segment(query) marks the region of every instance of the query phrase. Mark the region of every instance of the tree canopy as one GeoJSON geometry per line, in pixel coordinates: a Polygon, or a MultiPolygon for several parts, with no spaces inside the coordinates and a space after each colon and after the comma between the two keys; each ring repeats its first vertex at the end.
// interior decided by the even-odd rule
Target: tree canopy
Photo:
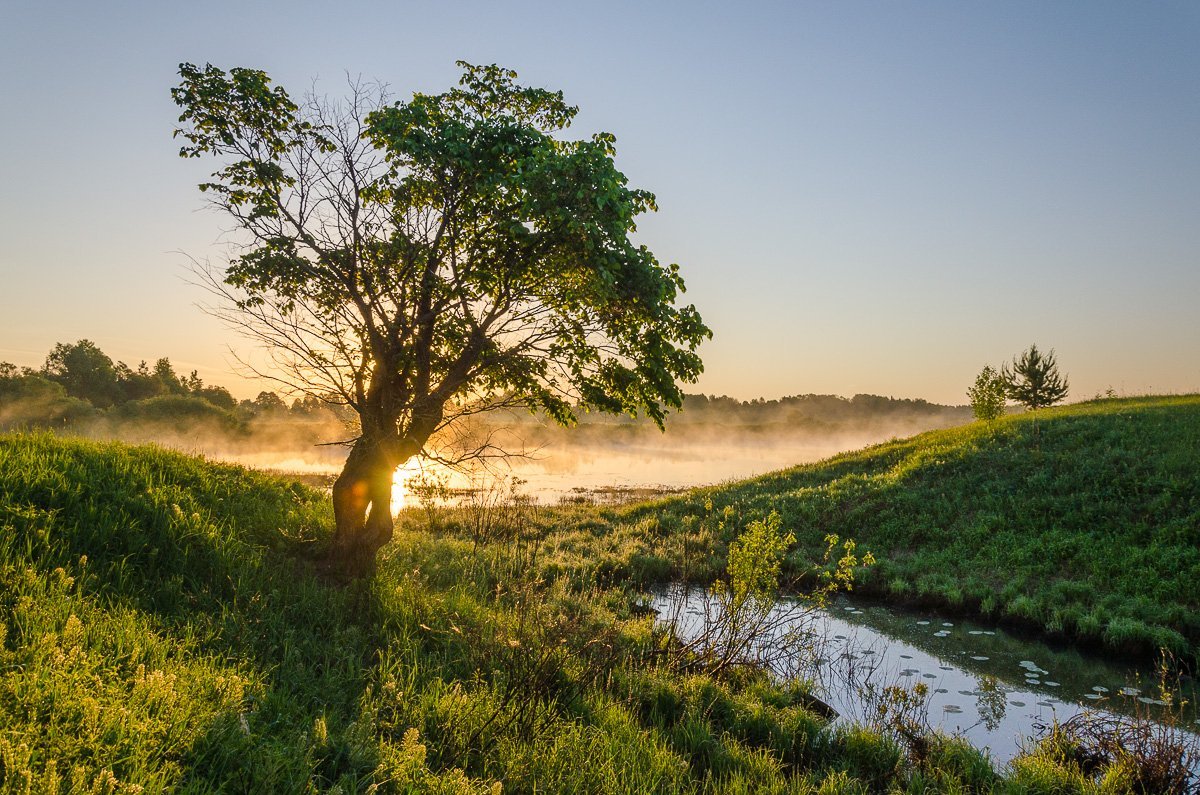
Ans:
{"type": "MultiPolygon", "coordinates": [[[[615,163],[615,137],[605,132],[572,141],[563,135],[578,111],[559,92],[521,86],[510,69],[463,64],[460,85],[440,94],[414,94],[410,101],[387,104],[379,91],[355,83],[343,104],[312,98],[298,103],[259,70],[182,64],[173,97],[181,107],[182,157],[216,156],[224,165],[200,188],[246,232],[243,250],[209,281],[228,300],[224,317],[273,351],[275,368],[266,373],[296,391],[354,407],[362,423],[344,473],[342,495],[369,487],[376,535],[391,537],[390,509],[383,506],[393,470],[464,416],[501,405],[525,404],[569,425],[582,408],[647,415],[661,426],[667,410],[681,406],[680,382],[693,382],[703,368],[696,349],[710,334],[694,307],[676,303],[684,285],[676,265],[662,265],[647,248],[632,241],[637,216],[656,207],[652,193],[630,187],[615,163]]],[[[344,503],[335,484],[340,544],[362,535],[367,502],[344,503]]]]}
{"type": "Polygon", "coordinates": [[[90,340],[83,339],[74,344],[57,343],[47,357],[42,371],[45,376],[61,384],[69,396],[89,401],[93,405],[99,408],[105,408],[120,402],[122,395],[118,369],[114,362],[90,340]]]}

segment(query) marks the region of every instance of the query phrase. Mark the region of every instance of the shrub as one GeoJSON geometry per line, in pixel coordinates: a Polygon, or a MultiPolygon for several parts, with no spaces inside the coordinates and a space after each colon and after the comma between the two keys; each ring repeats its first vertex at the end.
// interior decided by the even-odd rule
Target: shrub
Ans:
{"type": "Polygon", "coordinates": [[[966,391],[975,417],[980,420],[987,421],[992,421],[1003,415],[1008,395],[1007,384],[1001,373],[989,365],[985,365],[976,378],[974,385],[966,391]]]}

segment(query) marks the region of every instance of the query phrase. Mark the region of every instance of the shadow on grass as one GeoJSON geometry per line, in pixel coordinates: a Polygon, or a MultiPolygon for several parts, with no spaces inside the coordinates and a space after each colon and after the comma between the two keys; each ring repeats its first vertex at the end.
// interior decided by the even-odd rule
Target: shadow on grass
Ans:
{"type": "Polygon", "coordinates": [[[331,526],[327,500],[316,492],[231,466],[219,466],[153,447],[135,448],[37,436],[0,437],[0,562],[46,575],[60,567],[78,583],[78,592],[110,611],[130,610],[147,618],[157,635],[176,647],[178,656],[213,660],[215,666],[238,671],[251,683],[236,709],[221,710],[178,763],[184,791],[299,791],[310,785],[328,786],[338,781],[367,780],[378,763],[372,743],[355,742],[352,728],[380,646],[378,603],[368,582],[333,588],[319,579],[302,553],[331,526]]]}

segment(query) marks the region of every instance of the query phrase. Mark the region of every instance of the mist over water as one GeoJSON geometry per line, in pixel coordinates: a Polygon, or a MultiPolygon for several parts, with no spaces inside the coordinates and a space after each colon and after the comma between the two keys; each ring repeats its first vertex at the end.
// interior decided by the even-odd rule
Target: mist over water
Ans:
{"type": "MultiPolygon", "coordinates": [[[[772,400],[739,401],[732,398],[688,395],[682,410],[668,415],[664,432],[648,420],[584,413],[575,427],[563,428],[544,417],[520,411],[493,412],[453,428],[426,444],[432,456],[453,460],[486,440],[492,455],[452,469],[433,460],[417,458],[405,463],[395,473],[395,510],[414,504],[420,483],[436,483],[451,500],[473,490],[509,487],[517,478],[521,494],[548,505],[564,499],[608,501],[634,498],[750,477],[927,430],[969,422],[970,409],[876,396],[801,395],[772,400]]],[[[329,488],[342,468],[355,432],[353,412],[314,404],[288,408],[275,396],[227,412],[193,396],[157,398],[98,411],[80,401],[57,396],[81,413],[69,421],[50,414],[44,402],[30,395],[0,399],[0,428],[51,427],[93,438],[156,444],[226,462],[290,475],[319,488],[329,488]]],[[[33,386],[55,387],[33,378],[33,386]]]]}
{"type": "MultiPolygon", "coordinates": [[[[591,423],[571,430],[538,426],[504,428],[496,434],[503,449],[514,452],[513,456],[476,461],[455,469],[416,458],[396,470],[393,506],[396,511],[415,503],[414,491],[423,483],[438,482],[455,493],[496,486],[513,478],[521,479],[520,492],[546,505],[566,499],[617,499],[685,489],[755,476],[795,465],[814,462],[843,452],[955,423],[906,421],[897,423],[871,422],[864,427],[832,429],[774,427],[766,428],[693,423],[672,425],[663,433],[652,427],[591,423]]],[[[315,485],[328,485],[341,469],[348,449],[341,446],[302,446],[214,444],[195,448],[212,458],[267,470],[305,475],[315,485]]]]}
{"type": "MultiPolygon", "coordinates": [[[[818,438],[801,436],[767,439],[723,435],[707,443],[694,436],[685,439],[669,432],[660,435],[579,443],[563,440],[525,448],[523,453],[455,469],[431,462],[414,459],[396,471],[395,511],[412,505],[414,490],[423,482],[439,481],[454,492],[490,487],[515,477],[523,481],[520,492],[545,505],[586,494],[595,497],[672,491],[749,477],[800,464],[814,462],[845,451],[896,438],[897,434],[877,433],[818,438]]],[[[192,436],[164,439],[162,443],[218,461],[298,476],[312,485],[329,486],[342,468],[348,449],[342,446],[285,445],[192,436]]]]}
{"type": "MultiPolygon", "coordinates": [[[[483,436],[511,455],[470,461],[457,469],[415,458],[396,470],[393,506],[396,510],[415,504],[418,484],[438,482],[454,495],[520,479],[520,493],[548,505],[564,499],[605,501],[645,496],[750,477],[925,431],[960,424],[970,419],[969,409],[862,395],[849,398],[808,395],[774,401],[739,402],[731,399],[689,396],[683,411],[668,416],[666,431],[659,431],[651,422],[586,414],[577,426],[567,429],[532,415],[514,412],[488,416],[485,421],[452,441],[433,440],[429,448],[447,457],[483,436]]],[[[328,411],[307,415],[265,414],[236,429],[206,419],[126,422],[115,419],[91,425],[85,435],[134,442],[152,442],[219,461],[292,475],[315,487],[329,487],[342,468],[349,448],[336,442],[354,438],[343,419],[328,411]]]]}
{"type": "MultiPolygon", "coordinates": [[[[526,455],[493,464],[491,474],[524,479],[523,491],[546,504],[583,492],[659,490],[677,490],[755,476],[794,465],[817,461],[841,452],[894,438],[895,434],[884,432],[826,437],[799,434],[768,436],[727,433],[675,432],[669,429],[666,433],[616,434],[608,440],[591,433],[588,439],[570,439],[570,431],[563,432],[558,440],[547,442],[526,455]]],[[[487,475],[486,471],[473,474],[449,473],[451,487],[467,488],[475,481],[487,475]]]]}

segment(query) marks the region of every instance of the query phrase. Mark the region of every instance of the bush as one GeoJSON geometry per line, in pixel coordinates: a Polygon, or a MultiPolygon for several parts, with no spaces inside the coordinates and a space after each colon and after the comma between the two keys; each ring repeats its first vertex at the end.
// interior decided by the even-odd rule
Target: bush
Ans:
{"type": "Polygon", "coordinates": [[[155,424],[182,431],[194,430],[201,426],[225,432],[241,430],[243,426],[240,420],[233,414],[200,397],[180,395],[165,395],[143,400],[130,402],[115,408],[112,415],[121,420],[155,424]]]}
{"type": "Polygon", "coordinates": [[[1001,373],[989,365],[985,365],[978,375],[973,386],[966,391],[975,417],[980,420],[987,421],[992,421],[1003,415],[1008,394],[1007,384],[1001,373]]]}
{"type": "Polygon", "coordinates": [[[74,426],[95,415],[97,411],[85,400],[68,396],[64,386],[38,375],[27,374],[0,379],[0,429],[29,428],[58,428],[74,426]]]}

